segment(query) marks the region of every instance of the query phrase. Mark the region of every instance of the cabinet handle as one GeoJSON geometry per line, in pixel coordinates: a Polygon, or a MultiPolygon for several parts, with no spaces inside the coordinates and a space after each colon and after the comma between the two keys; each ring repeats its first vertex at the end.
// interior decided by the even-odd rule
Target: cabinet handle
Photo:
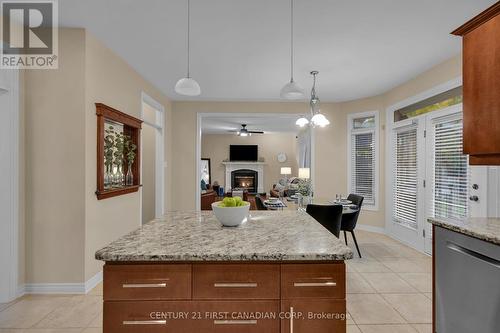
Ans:
{"type": "Polygon", "coordinates": [[[329,281],[331,282],[294,282],[294,287],[334,287],[337,285],[336,282],[329,281]]]}
{"type": "Polygon", "coordinates": [[[294,309],[291,305],[290,310],[290,333],[293,333],[294,331],[294,323],[293,319],[294,317],[293,312],[294,314],[294,309]]]}
{"type": "Polygon", "coordinates": [[[500,261],[482,254],[466,248],[452,242],[448,241],[446,245],[448,249],[452,250],[459,253],[464,254],[485,262],[497,268],[500,268],[500,261]]]}
{"type": "Polygon", "coordinates": [[[123,325],[166,325],[166,320],[142,320],[144,321],[138,320],[134,320],[130,321],[123,321],[123,325]]]}
{"type": "Polygon", "coordinates": [[[123,284],[122,287],[125,288],[163,288],[167,287],[167,284],[165,283],[147,283],[143,284],[123,284]]]}
{"type": "Polygon", "coordinates": [[[233,283],[214,283],[214,287],[219,288],[255,288],[259,285],[256,283],[240,283],[237,282],[233,283]]]}
{"type": "Polygon", "coordinates": [[[214,320],[214,324],[217,325],[255,325],[257,324],[257,320],[214,320]]]}

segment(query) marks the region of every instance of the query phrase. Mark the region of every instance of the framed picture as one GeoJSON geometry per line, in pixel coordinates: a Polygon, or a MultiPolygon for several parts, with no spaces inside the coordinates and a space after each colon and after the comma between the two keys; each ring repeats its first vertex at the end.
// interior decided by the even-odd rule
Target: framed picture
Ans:
{"type": "Polygon", "coordinates": [[[211,182],[211,171],[210,158],[202,158],[200,163],[201,163],[200,167],[201,175],[201,179],[205,181],[206,184],[210,184],[211,182]]]}

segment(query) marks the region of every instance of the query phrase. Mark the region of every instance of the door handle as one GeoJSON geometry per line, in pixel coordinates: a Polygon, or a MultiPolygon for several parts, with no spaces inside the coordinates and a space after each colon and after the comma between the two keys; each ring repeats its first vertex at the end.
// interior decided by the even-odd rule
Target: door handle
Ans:
{"type": "Polygon", "coordinates": [[[472,250],[466,248],[452,242],[448,241],[446,245],[448,249],[474,258],[487,263],[497,268],[500,268],[500,261],[482,254],[472,250]]]}

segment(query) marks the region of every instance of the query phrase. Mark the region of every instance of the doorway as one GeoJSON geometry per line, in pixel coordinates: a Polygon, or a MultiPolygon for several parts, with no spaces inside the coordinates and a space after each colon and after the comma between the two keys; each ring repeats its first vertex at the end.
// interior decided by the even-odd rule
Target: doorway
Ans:
{"type": "Polygon", "coordinates": [[[164,148],[164,109],[162,105],[147,95],[143,93],[142,102],[141,118],[143,122],[141,133],[141,179],[142,183],[141,196],[141,224],[147,223],[153,219],[162,216],[164,212],[165,193],[164,195],[165,182],[164,177],[165,173],[164,148]]]}
{"type": "Polygon", "coordinates": [[[462,153],[462,103],[394,123],[390,131],[390,140],[391,162],[389,168],[393,177],[390,178],[391,185],[389,189],[391,204],[388,229],[390,235],[419,250],[430,254],[432,250],[432,227],[427,221],[428,217],[459,219],[469,216],[469,195],[470,168],[468,164],[468,157],[462,153]]]}
{"type": "Polygon", "coordinates": [[[19,102],[19,81],[18,70],[0,70],[0,110],[2,110],[2,121],[0,125],[0,168],[3,180],[0,189],[0,304],[11,301],[18,296],[19,252],[19,222],[19,184],[20,174],[19,153],[19,131],[20,127],[19,102]]]}

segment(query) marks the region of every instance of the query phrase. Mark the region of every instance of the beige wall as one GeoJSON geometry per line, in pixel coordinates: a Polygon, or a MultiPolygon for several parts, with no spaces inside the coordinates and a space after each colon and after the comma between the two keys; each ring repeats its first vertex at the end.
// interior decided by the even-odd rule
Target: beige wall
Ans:
{"type": "MultiPolygon", "coordinates": [[[[379,111],[379,147],[380,151],[379,166],[379,176],[378,211],[363,210],[359,223],[371,227],[384,228],[385,224],[385,140],[386,108],[393,104],[432,88],[437,85],[461,76],[461,56],[456,56],[434,67],[411,80],[396,87],[384,94],[377,96],[358,100],[340,103],[322,103],[321,109],[332,123],[328,127],[315,129],[315,197],[333,198],[337,193],[347,194],[347,118],[349,114],[367,111],[379,111]]],[[[176,193],[173,204],[174,209],[195,209],[196,165],[195,157],[197,112],[264,113],[295,113],[302,114],[307,112],[307,103],[299,103],[221,102],[173,102],[173,118],[175,123],[174,134],[177,142],[173,147],[174,155],[176,159],[173,166],[174,182],[176,193]]]]}
{"type": "Polygon", "coordinates": [[[210,134],[202,135],[201,158],[211,158],[211,173],[212,177],[211,182],[216,180],[221,186],[230,187],[232,184],[225,184],[225,166],[221,163],[229,158],[229,147],[231,144],[240,145],[258,145],[258,150],[259,158],[264,158],[265,162],[264,169],[264,189],[267,193],[277,181],[283,177],[280,173],[280,168],[286,166],[292,168],[292,176],[297,176],[298,170],[298,166],[295,149],[295,143],[296,139],[294,133],[271,133],[273,134],[254,135],[247,137],[240,137],[233,134],[210,134]],[[283,163],[277,162],[277,153],[284,152],[287,156],[287,161],[283,163]]]}
{"type": "Polygon", "coordinates": [[[26,178],[26,283],[69,283],[82,282],[84,275],[85,222],[85,58],[84,30],[66,30],[59,35],[59,70],[30,70],[25,72],[25,97],[26,125],[25,130],[26,178]]]}
{"type": "MultiPolygon", "coordinates": [[[[61,29],[59,33],[59,69],[26,71],[24,78],[26,181],[24,193],[26,197],[26,277],[24,283],[83,283],[101,270],[102,263],[95,260],[94,255],[96,250],[140,225],[140,192],[98,201],[95,195],[96,185],[96,120],[94,103],[101,102],[139,118],[142,106],[141,93],[146,93],[165,107],[165,157],[169,162],[171,155],[170,144],[171,134],[171,105],[168,99],[140,76],[125,62],[82,29],[61,29]]],[[[165,205],[167,209],[172,206],[170,169],[165,168],[166,200],[165,205]]]]}
{"type": "MultiPolygon", "coordinates": [[[[85,193],[85,280],[89,279],[101,270],[102,262],[94,260],[94,254],[96,250],[123,235],[136,228],[141,224],[140,201],[140,192],[125,195],[103,200],[97,200],[95,193],[96,183],[96,128],[95,107],[94,103],[98,102],[103,103],[135,117],[139,118],[142,106],[141,92],[144,92],[163,105],[167,113],[170,113],[170,101],[129,66],[124,60],[120,58],[91,35],[87,33],[85,40],[86,49],[85,63],[86,67],[85,76],[86,89],[85,100],[85,149],[85,168],[86,172],[85,193]]],[[[166,187],[168,190],[166,194],[167,201],[171,199],[170,187],[166,187]]],[[[170,123],[167,123],[166,132],[170,133],[170,123]]],[[[167,161],[170,161],[169,150],[166,154],[167,161]]],[[[165,179],[170,179],[168,173],[165,179]]],[[[167,203],[166,208],[171,206],[167,203]]]]}

